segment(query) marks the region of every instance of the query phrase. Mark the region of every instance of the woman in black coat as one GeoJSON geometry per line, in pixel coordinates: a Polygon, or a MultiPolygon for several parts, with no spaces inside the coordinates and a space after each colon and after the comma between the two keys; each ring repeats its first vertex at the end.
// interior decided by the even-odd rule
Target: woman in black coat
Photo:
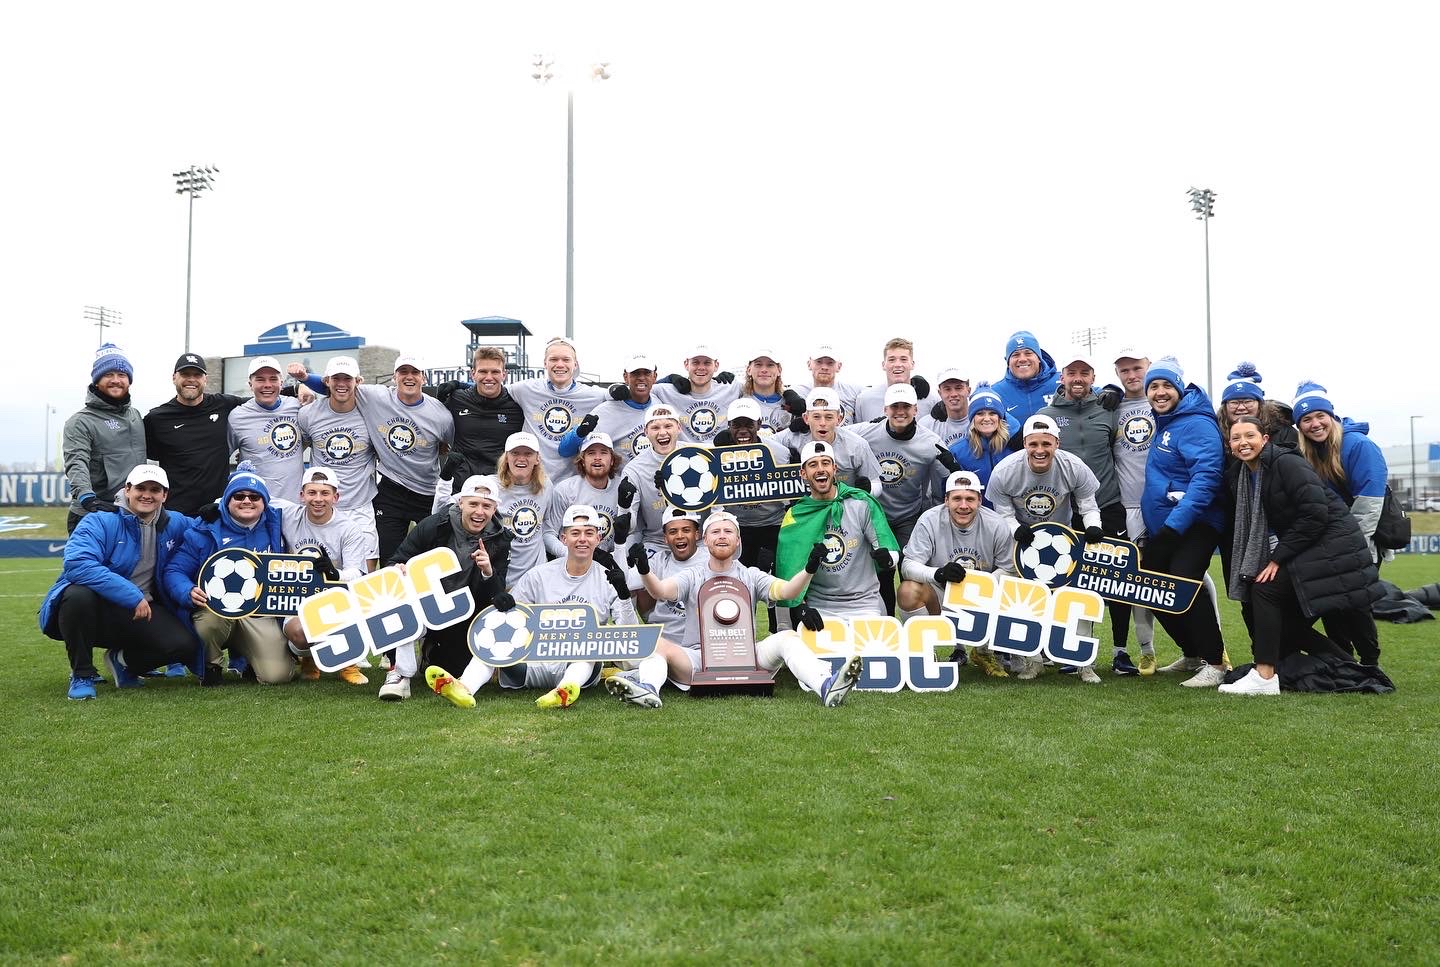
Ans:
{"type": "Polygon", "coordinates": [[[1347,609],[1367,607],[1379,597],[1378,575],[1363,534],[1343,502],[1324,486],[1307,461],[1296,452],[1272,445],[1258,419],[1246,416],[1233,422],[1228,447],[1236,460],[1225,474],[1230,502],[1231,567],[1227,582],[1230,597],[1249,604],[1253,623],[1251,631],[1255,666],[1243,679],[1220,688],[1229,694],[1279,694],[1275,667],[1282,655],[1299,649],[1314,654],[1321,651],[1345,657],[1344,652],[1311,627],[1318,617],[1347,609]]]}

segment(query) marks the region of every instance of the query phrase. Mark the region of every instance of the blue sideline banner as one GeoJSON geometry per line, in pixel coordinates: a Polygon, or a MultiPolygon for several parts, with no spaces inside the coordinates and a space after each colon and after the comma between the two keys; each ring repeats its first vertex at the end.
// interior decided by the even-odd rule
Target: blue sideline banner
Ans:
{"type": "Polygon", "coordinates": [[[68,482],[64,474],[52,472],[0,472],[0,506],[64,506],[70,503],[68,482]]]}
{"type": "Polygon", "coordinates": [[[49,540],[29,539],[0,539],[0,558],[31,558],[48,557],[59,558],[63,556],[66,541],[62,538],[49,540]]]}

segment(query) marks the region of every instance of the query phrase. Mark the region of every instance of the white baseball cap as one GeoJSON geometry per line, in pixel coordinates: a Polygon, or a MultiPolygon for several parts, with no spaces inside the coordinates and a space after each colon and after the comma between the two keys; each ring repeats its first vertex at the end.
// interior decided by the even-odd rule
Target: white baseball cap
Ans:
{"type": "Polygon", "coordinates": [[[938,386],[948,381],[954,380],[968,383],[969,379],[964,375],[961,369],[954,367],[948,367],[940,371],[936,379],[936,385],[938,386]]]}
{"type": "Polygon", "coordinates": [[[811,390],[806,397],[806,410],[827,410],[840,411],[838,394],[833,388],[823,387],[818,387],[811,390]]]}
{"type": "Polygon", "coordinates": [[[678,412],[673,406],[663,403],[652,403],[646,411],[644,421],[646,426],[653,421],[663,419],[673,420],[679,422],[680,418],[678,412]]]}
{"type": "Polygon", "coordinates": [[[1082,363],[1098,374],[1100,370],[1093,356],[1082,350],[1076,349],[1056,358],[1056,369],[1061,372],[1069,366],[1075,363],[1082,363]]]}
{"type": "Polygon", "coordinates": [[[724,510],[714,510],[705,520],[702,529],[702,534],[708,531],[713,524],[726,521],[733,523],[738,531],[739,525],[738,517],[724,510]]]}
{"type": "Polygon", "coordinates": [[[833,445],[824,441],[812,440],[803,447],[800,460],[802,467],[812,459],[821,456],[827,456],[834,460],[835,454],[833,445]]]}
{"type": "Polygon", "coordinates": [[[692,522],[699,526],[700,522],[700,518],[698,514],[673,506],[666,509],[662,516],[662,532],[666,524],[678,520],[684,520],[692,522]]]}
{"type": "Polygon", "coordinates": [[[302,489],[306,484],[315,483],[322,483],[330,486],[338,491],[339,487],[338,478],[328,469],[321,467],[313,467],[305,470],[302,479],[302,489]]]}
{"type": "Polygon", "coordinates": [[[838,361],[839,357],[833,347],[823,344],[816,347],[810,354],[809,359],[814,360],[824,358],[830,358],[838,361]]]}
{"type": "Polygon", "coordinates": [[[582,440],[582,444],[579,451],[582,453],[592,447],[598,445],[602,445],[614,450],[613,440],[607,433],[601,432],[593,432],[582,440]]]}
{"type": "Polygon", "coordinates": [[[1117,362],[1121,359],[1127,358],[1139,360],[1149,359],[1148,354],[1131,344],[1126,344],[1112,350],[1112,362],[1117,362]]]}
{"type": "Polygon", "coordinates": [[[629,358],[626,362],[623,372],[627,374],[640,371],[657,371],[657,367],[649,357],[643,354],[637,354],[629,358]]]}
{"type": "Polygon", "coordinates": [[[253,360],[248,367],[248,375],[253,375],[261,369],[266,368],[274,369],[278,373],[284,372],[279,362],[274,357],[268,356],[261,356],[253,360]]]}
{"type": "Polygon", "coordinates": [[[466,479],[455,495],[456,499],[467,497],[477,497],[492,500],[496,500],[501,491],[501,487],[497,477],[490,475],[472,475],[466,479]]]}
{"type": "Polygon", "coordinates": [[[593,506],[586,504],[572,504],[566,510],[562,519],[562,528],[568,528],[574,526],[592,526],[599,527],[600,515],[593,506]]]}
{"type": "Polygon", "coordinates": [[[540,445],[537,437],[529,432],[521,431],[509,435],[506,440],[504,451],[508,452],[523,447],[540,452],[540,445]]]}
{"type": "Polygon", "coordinates": [[[328,378],[337,375],[346,375],[357,378],[360,374],[358,363],[353,357],[345,356],[338,356],[330,359],[327,363],[323,375],[328,378]]]}
{"type": "Polygon", "coordinates": [[[137,465],[128,474],[125,483],[129,485],[137,485],[143,482],[154,482],[159,484],[168,491],[169,487],[168,476],[161,466],[146,463],[137,465]]]}
{"type": "Polygon", "coordinates": [[[1022,437],[1027,437],[1033,433],[1044,433],[1053,436],[1058,440],[1060,435],[1057,425],[1050,417],[1037,414],[1028,418],[1024,423],[1022,437]]]}
{"type": "Polygon", "coordinates": [[[884,395],[883,405],[887,407],[894,404],[902,403],[916,405],[918,400],[915,390],[908,382],[889,384],[886,389],[884,395]]]}
{"type": "Polygon", "coordinates": [[[959,470],[951,473],[947,478],[945,488],[945,493],[962,490],[969,490],[984,494],[984,487],[977,474],[966,470],[959,470]]]}
{"type": "Polygon", "coordinates": [[[779,357],[770,349],[762,349],[753,355],[748,362],[753,362],[760,359],[766,359],[778,364],[780,361],[779,357]]]}
{"type": "Polygon", "coordinates": [[[757,423],[762,419],[762,411],[758,402],[751,397],[739,397],[731,402],[728,407],[726,416],[727,422],[742,418],[749,419],[757,423]]]}
{"type": "Polygon", "coordinates": [[[411,354],[402,354],[396,357],[393,370],[397,371],[403,367],[408,366],[423,372],[425,367],[421,365],[419,358],[411,354]]]}
{"type": "Polygon", "coordinates": [[[703,357],[718,361],[718,358],[710,347],[704,344],[700,344],[693,347],[686,356],[686,360],[698,357],[703,357]]]}

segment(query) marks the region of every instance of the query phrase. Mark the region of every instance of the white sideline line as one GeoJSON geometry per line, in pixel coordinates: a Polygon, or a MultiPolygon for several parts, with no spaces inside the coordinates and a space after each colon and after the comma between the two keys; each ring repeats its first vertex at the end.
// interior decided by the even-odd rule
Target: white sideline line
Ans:
{"type": "Polygon", "coordinates": [[[28,574],[43,573],[47,573],[55,568],[45,568],[43,569],[35,569],[4,571],[0,571],[0,575],[28,574]]]}

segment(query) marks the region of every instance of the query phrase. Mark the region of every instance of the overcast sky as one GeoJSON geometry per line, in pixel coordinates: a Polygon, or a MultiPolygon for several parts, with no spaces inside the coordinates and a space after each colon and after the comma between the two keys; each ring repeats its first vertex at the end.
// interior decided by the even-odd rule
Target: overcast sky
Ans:
{"type": "Polygon", "coordinates": [[[1326,382],[1341,414],[1367,420],[1381,445],[1407,443],[1412,413],[1421,439],[1440,439],[1440,410],[1427,380],[1437,360],[1436,93],[1440,88],[1435,6],[1427,4],[537,4],[79,4],[12,4],[0,18],[1,151],[0,307],[15,369],[0,389],[0,462],[41,460],[45,403],[57,407],[51,432],[82,403],[97,336],[81,308],[105,304],[125,313],[115,337],[136,361],[135,401],[143,410],[172,396],[169,373],[183,342],[186,206],[170,174],[193,163],[220,166],[214,191],[196,201],[192,349],[235,356],[262,331],[289,320],[321,320],[443,366],[462,362],[462,319],[497,313],[522,319],[541,339],[564,330],[565,87],[538,88],[529,78],[531,54],[548,51],[576,81],[576,323],[582,368],[611,378],[629,352],[646,350],[676,369],[692,343],[709,342],[728,367],[770,348],[798,383],[810,348],[823,339],[839,348],[850,382],[878,382],[882,342],[897,334],[915,340],[920,373],[958,364],[976,380],[1000,376],[1005,336],[1027,327],[1058,355],[1087,326],[1181,360],[1190,379],[1205,383],[1204,232],[1184,194],[1192,184],[1218,192],[1211,236],[1215,382],[1242,358],[1257,362],[1272,396],[1289,401],[1301,376],[1326,382]],[[615,77],[597,86],[582,78],[592,61],[609,60],[615,77]]]}

